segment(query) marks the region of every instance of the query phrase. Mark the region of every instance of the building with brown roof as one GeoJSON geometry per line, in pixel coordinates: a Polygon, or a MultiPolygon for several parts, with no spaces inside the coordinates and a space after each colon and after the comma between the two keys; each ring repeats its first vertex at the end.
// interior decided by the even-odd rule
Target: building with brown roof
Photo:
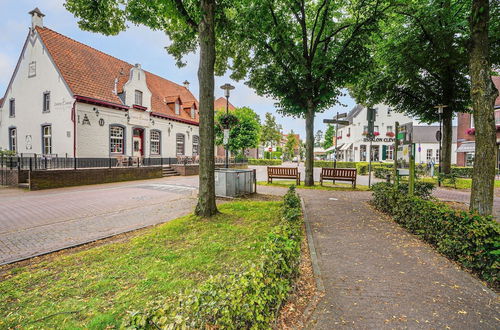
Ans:
{"type": "Polygon", "coordinates": [[[67,37],[44,26],[43,15],[39,9],[31,11],[32,23],[17,64],[4,96],[5,103],[0,106],[0,147],[21,153],[51,155],[55,154],[82,157],[112,157],[117,156],[160,157],[174,157],[178,155],[197,155],[199,150],[198,123],[198,101],[186,85],[180,85],[145,70],[138,64],[133,65],[67,37]]]}

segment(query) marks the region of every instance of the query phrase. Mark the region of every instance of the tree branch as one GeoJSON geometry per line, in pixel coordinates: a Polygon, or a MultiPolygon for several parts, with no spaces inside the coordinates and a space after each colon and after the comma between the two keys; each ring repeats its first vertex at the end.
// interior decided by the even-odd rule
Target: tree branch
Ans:
{"type": "Polygon", "coordinates": [[[196,30],[197,29],[199,24],[194,21],[187,11],[182,1],[183,0],[174,0],[176,7],[179,12],[184,18],[189,26],[196,30]]]}

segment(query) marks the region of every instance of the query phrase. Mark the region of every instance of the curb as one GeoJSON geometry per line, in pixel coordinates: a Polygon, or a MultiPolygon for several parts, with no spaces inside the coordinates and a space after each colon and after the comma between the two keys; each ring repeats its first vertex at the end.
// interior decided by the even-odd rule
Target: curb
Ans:
{"type": "Polygon", "coordinates": [[[324,285],[321,276],[321,272],[319,266],[318,259],[314,242],[313,235],[310,223],[306,213],[304,198],[300,197],[301,201],[301,205],[302,209],[308,243],[309,250],[311,258],[312,268],[313,266],[313,271],[318,291],[323,292],[325,291],[324,285]]]}

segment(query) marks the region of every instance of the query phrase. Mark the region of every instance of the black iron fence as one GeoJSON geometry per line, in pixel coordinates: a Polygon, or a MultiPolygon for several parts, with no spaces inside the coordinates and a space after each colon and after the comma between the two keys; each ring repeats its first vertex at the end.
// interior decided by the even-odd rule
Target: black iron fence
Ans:
{"type": "MultiPolygon", "coordinates": [[[[186,165],[199,163],[199,157],[182,156],[174,157],[133,157],[123,156],[104,158],[84,158],[60,157],[56,155],[49,155],[51,156],[33,154],[28,156],[22,154],[18,156],[0,156],[0,169],[35,170],[68,169],[103,168],[123,167],[160,166],[168,166],[178,164],[184,164],[186,165]]],[[[229,158],[229,164],[246,164],[248,159],[241,159],[229,158]]],[[[216,164],[224,164],[225,159],[222,157],[218,157],[214,159],[216,164]]]]}

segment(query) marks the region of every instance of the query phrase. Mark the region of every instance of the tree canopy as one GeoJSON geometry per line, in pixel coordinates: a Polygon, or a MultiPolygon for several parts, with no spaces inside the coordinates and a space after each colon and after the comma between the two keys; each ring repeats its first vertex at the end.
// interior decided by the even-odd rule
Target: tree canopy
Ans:
{"type": "Polygon", "coordinates": [[[305,185],[314,185],[313,172],[314,116],[337,103],[343,87],[366,65],[369,58],[369,50],[366,46],[365,37],[377,28],[376,22],[389,5],[385,0],[344,0],[340,1],[326,0],[306,0],[302,1],[290,0],[243,1],[238,11],[240,23],[236,32],[243,36],[239,39],[250,50],[245,54],[241,53],[236,63],[251,63],[251,65],[242,65],[242,69],[236,76],[245,77],[244,69],[248,67],[248,83],[260,95],[270,97],[276,100],[277,110],[283,114],[306,119],[306,168],[305,185]]]}
{"type": "Polygon", "coordinates": [[[261,134],[260,139],[261,143],[265,146],[278,146],[281,141],[281,125],[277,124],[275,116],[274,116],[269,112],[265,114],[265,118],[264,122],[261,127],[261,134]]]}
{"type": "Polygon", "coordinates": [[[290,160],[295,156],[295,150],[297,149],[298,145],[297,138],[293,130],[292,129],[288,135],[287,134],[287,139],[284,148],[284,158],[290,160]]]}
{"type": "MultiPolygon", "coordinates": [[[[245,149],[258,147],[260,139],[261,128],[259,116],[250,108],[246,107],[243,107],[230,111],[237,118],[237,124],[230,126],[229,137],[229,150],[238,153],[242,153],[245,149]]],[[[220,110],[216,115],[215,119],[216,123],[215,129],[216,135],[216,145],[223,145],[223,130],[224,126],[219,120],[226,114],[220,110]]]]}
{"type": "Polygon", "coordinates": [[[325,132],[323,146],[324,149],[327,149],[333,146],[333,142],[335,137],[335,129],[333,125],[329,124],[328,123],[327,129],[325,132]]]}

